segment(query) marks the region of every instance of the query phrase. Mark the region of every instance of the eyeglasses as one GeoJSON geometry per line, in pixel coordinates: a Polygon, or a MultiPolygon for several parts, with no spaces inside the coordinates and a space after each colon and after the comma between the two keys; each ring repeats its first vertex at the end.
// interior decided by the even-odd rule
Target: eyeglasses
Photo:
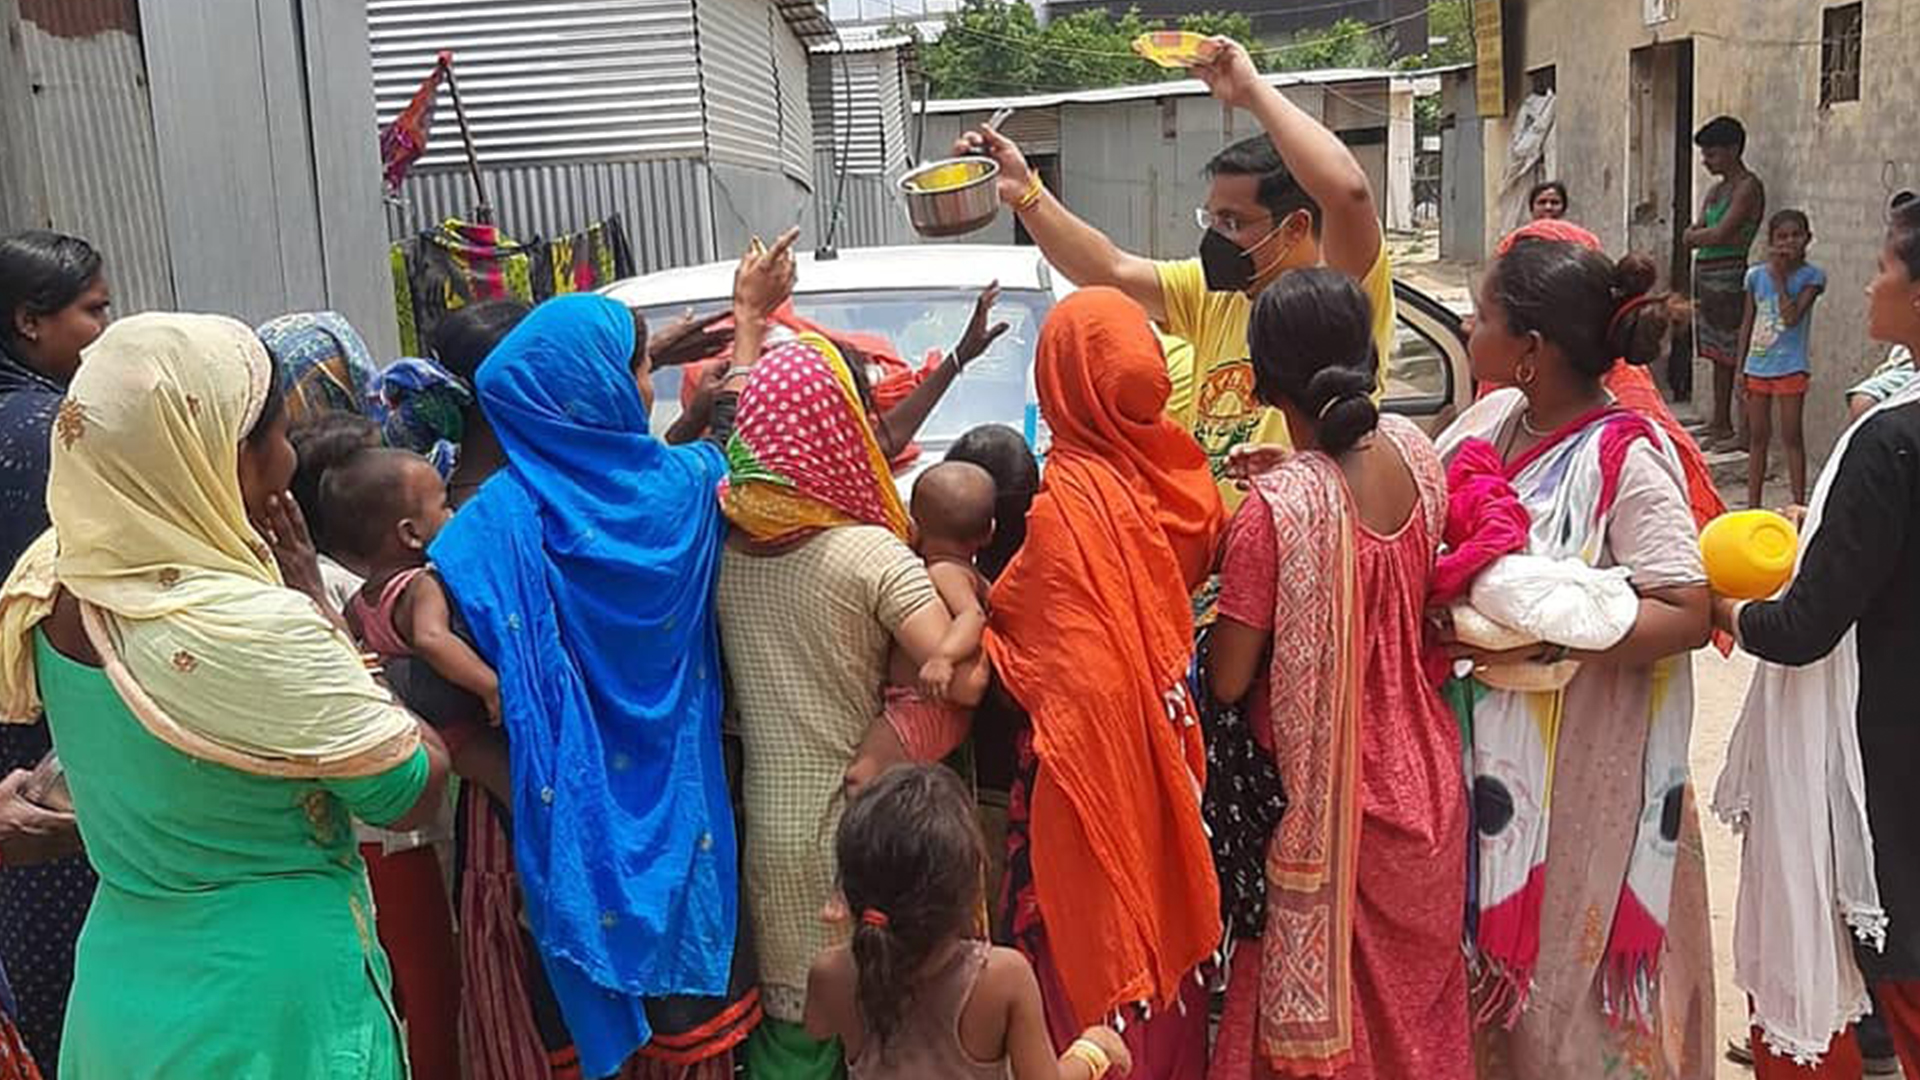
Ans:
{"type": "Polygon", "coordinates": [[[1204,207],[1195,207],[1195,223],[1201,231],[1214,230],[1228,236],[1235,236],[1247,228],[1263,221],[1272,221],[1272,214],[1262,215],[1251,220],[1244,220],[1231,213],[1216,214],[1204,207]]]}

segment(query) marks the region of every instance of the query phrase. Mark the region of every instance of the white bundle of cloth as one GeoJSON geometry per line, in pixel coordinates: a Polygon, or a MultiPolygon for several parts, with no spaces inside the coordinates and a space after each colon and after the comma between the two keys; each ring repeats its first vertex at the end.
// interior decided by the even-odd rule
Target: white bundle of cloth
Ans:
{"type": "MultiPolygon", "coordinates": [[[[1512,554],[1496,560],[1476,577],[1465,602],[1454,605],[1451,612],[1457,641],[1487,650],[1508,650],[1543,643],[1589,652],[1605,651],[1623,639],[1636,623],[1639,604],[1626,568],[1595,568],[1578,559],[1512,554]]],[[[1530,692],[1554,691],[1565,686],[1579,669],[1578,661],[1564,660],[1550,664],[1527,661],[1483,666],[1471,673],[1494,689],[1530,692]]]]}

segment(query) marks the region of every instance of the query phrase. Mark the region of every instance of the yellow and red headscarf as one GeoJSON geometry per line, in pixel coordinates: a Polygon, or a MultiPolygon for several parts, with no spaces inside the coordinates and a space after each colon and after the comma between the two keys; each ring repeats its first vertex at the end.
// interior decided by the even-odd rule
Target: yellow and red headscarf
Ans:
{"type": "Polygon", "coordinates": [[[735,526],[759,543],[783,543],[820,529],[856,524],[883,526],[904,539],[908,535],[909,519],[846,362],[827,338],[805,333],[796,340],[771,351],[759,360],[739,403],[735,429],[728,446],[730,477],[724,500],[725,513],[735,526]]]}

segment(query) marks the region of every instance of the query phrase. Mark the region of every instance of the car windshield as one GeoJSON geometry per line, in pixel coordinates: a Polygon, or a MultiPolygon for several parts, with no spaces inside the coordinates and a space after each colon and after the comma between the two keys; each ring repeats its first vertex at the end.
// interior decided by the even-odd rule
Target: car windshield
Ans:
{"type": "MultiPolygon", "coordinates": [[[[955,382],[918,434],[917,441],[936,447],[947,445],[971,427],[989,422],[1021,427],[1025,417],[1031,366],[1040,326],[1053,302],[1052,293],[1041,290],[1004,290],[992,313],[992,321],[1009,323],[1009,330],[955,382]]],[[[795,295],[797,314],[828,330],[883,337],[906,363],[918,367],[930,356],[943,356],[957,344],[968,323],[978,292],[970,289],[905,289],[795,295]]],[[[681,372],[675,368],[655,373],[656,403],[652,419],[654,432],[664,432],[680,412],[681,372]]],[[[649,326],[662,327],[687,311],[686,305],[662,305],[641,310],[649,326]]],[[[694,306],[696,315],[715,310],[722,302],[694,306]]]]}

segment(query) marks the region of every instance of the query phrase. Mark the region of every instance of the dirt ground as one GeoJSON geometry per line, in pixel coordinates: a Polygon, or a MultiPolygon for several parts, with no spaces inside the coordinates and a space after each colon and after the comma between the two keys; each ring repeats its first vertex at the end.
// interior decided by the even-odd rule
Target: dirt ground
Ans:
{"type": "MultiPolygon", "coordinates": [[[[1754,661],[1740,652],[1727,659],[1708,649],[1695,656],[1696,705],[1691,762],[1708,866],[1711,914],[1715,948],[1716,998],[1722,1040],[1742,1030],[1746,1022],[1744,998],[1733,982],[1732,944],[1733,916],[1739,869],[1740,843],[1731,831],[1711,815],[1709,803],[1724,763],[1726,746],[1744,698],[1754,661]]],[[[1750,1070],[1721,1059],[1716,1080],[1741,1080],[1751,1076],[1750,1070]]]]}

